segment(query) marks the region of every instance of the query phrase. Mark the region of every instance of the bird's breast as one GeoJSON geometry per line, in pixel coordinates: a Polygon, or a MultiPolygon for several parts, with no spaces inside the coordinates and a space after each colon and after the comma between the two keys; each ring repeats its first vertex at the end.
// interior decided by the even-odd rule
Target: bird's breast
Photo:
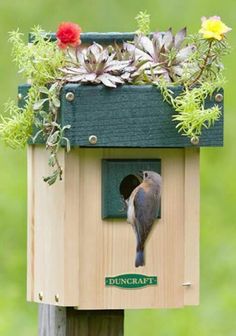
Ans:
{"type": "Polygon", "coordinates": [[[135,217],[135,213],[134,204],[133,197],[130,197],[128,205],[127,214],[127,220],[130,224],[134,224],[135,217]]]}

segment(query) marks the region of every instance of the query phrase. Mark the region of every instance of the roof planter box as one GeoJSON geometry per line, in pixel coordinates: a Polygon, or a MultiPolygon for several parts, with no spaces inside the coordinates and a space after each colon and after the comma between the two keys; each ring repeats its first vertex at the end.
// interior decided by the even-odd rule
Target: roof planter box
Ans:
{"type": "MultiPolygon", "coordinates": [[[[60,98],[61,102],[60,115],[60,121],[62,126],[71,125],[71,128],[65,132],[66,136],[73,147],[133,147],[150,148],[161,147],[165,148],[170,147],[186,147],[197,146],[192,144],[189,138],[180,134],[176,128],[177,123],[172,121],[172,117],[175,112],[168,103],[163,101],[163,97],[159,89],[151,85],[125,85],[114,88],[108,88],[102,85],[91,85],[67,84],[62,88],[60,98]]],[[[222,113],[220,118],[215,124],[208,129],[204,128],[199,140],[198,146],[223,146],[223,102],[217,102],[219,95],[222,97],[223,91],[206,100],[206,106],[210,107],[216,104],[220,106],[222,113]]],[[[19,93],[21,97],[25,97],[30,85],[23,85],[19,87],[19,93]]],[[[181,93],[181,87],[175,88],[176,94],[181,93]]],[[[37,138],[35,143],[42,143],[42,139],[37,138]]]]}

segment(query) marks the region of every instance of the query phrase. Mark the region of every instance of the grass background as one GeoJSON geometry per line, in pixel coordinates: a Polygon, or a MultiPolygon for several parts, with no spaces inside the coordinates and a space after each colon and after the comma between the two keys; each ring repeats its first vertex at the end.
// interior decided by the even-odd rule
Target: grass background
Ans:
{"type": "MultiPolygon", "coordinates": [[[[235,182],[236,168],[235,141],[236,118],[235,87],[234,81],[236,67],[234,63],[234,51],[225,60],[227,80],[225,96],[225,147],[218,149],[202,149],[201,154],[201,306],[175,310],[128,311],[126,315],[125,328],[126,335],[170,336],[174,335],[209,336],[236,335],[236,297],[235,293],[236,265],[236,222],[236,193],[235,182]]],[[[61,21],[76,21],[82,26],[84,31],[134,31],[136,27],[134,18],[140,10],[147,10],[152,16],[152,30],[164,30],[172,26],[175,31],[186,25],[192,34],[199,29],[201,16],[220,15],[225,23],[234,29],[229,38],[234,48],[235,35],[236,7],[235,0],[188,0],[148,0],[144,2],[139,0],[72,0],[68,1],[60,0],[29,0],[13,1],[0,0],[0,39],[1,43],[0,62],[0,107],[10,97],[16,96],[18,82],[17,71],[11,60],[8,40],[8,32],[19,27],[26,35],[34,25],[41,25],[46,31],[54,31],[61,21]]],[[[26,168],[26,150],[14,151],[0,144],[0,320],[0,336],[37,336],[37,305],[26,303],[26,168]]]]}

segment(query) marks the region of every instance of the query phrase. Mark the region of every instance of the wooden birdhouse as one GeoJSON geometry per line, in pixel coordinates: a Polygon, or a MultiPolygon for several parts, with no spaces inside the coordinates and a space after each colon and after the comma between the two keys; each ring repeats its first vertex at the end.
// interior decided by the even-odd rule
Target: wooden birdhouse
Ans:
{"type": "MultiPolygon", "coordinates": [[[[59,157],[63,170],[63,180],[49,186],[42,181],[42,177],[48,174],[48,156],[42,143],[29,144],[28,149],[28,271],[27,298],[31,301],[66,307],[72,306],[82,310],[96,309],[173,308],[188,305],[197,305],[199,301],[199,195],[200,189],[199,162],[200,146],[223,146],[223,115],[211,129],[204,129],[197,145],[192,144],[189,139],[178,132],[172,119],[173,110],[168,103],[164,102],[160,91],[152,85],[123,85],[113,89],[100,85],[65,84],[61,91],[60,121],[62,125],[72,125],[66,132],[72,148],[68,154],[62,147],[59,153],[59,157]],[[159,173],[162,178],[161,207],[156,216],[156,220],[145,246],[145,265],[137,268],[134,263],[136,247],[135,235],[131,226],[127,221],[127,214],[125,201],[140,183],[139,171],[153,171],[159,173]]],[[[119,43],[133,38],[133,34],[120,34],[83,34],[82,41],[88,44],[94,41],[104,44],[119,43]]],[[[222,108],[222,101],[213,96],[207,100],[207,105],[219,104],[222,108]]],[[[19,91],[23,97],[27,94],[28,85],[20,86],[19,91]]]]}

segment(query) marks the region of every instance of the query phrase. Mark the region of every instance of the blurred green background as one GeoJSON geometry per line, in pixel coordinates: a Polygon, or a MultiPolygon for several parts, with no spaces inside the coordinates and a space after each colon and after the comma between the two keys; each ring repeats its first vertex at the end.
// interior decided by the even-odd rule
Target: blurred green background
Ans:
{"type": "MultiPolygon", "coordinates": [[[[236,185],[235,181],[236,167],[235,134],[236,126],[235,78],[234,49],[232,54],[225,59],[227,82],[225,90],[225,147],[218,149],[202,149],[201,154],[201,306],[175,310],[128,311],[126,315],[125,328],[126,336],[140,335],[159,336],[187,335],[196,336],[231,336],[236,335],[236,292],[235,288],[236,272],[236,185]]],[[[72,0],[68,1],[60,0],[14,0],[10,1],[0,0],[0,38],[1,42],[0,63],[0,103],[2,107],[7,98],[16,96],[18,79],[16,67],[12,64],[10,55],[11,51],[8,41],[8,32],[18,28],[26,35],[34,25],[41,25],[46,31],[55,31],[61,21],[77,21],[85,31],[133,31],[137,28],[134,18],[140,10],[147,10],[152,16],[152,30],[164,30],[172,26],[175,31],[186,25],[191,33],[198,31],[201,16],[220,15],[225,23],[234,29],[229,38],[234,48],[236,9],[236,0],[200,0],[196,1],[172,0],[108,0],[72,0]]],[[[37,305],[26,303],[26,151],[14,151],[0,144],[0,228],[1,234],[0,243],[0,336],[37,336],[37,305]]]]}

